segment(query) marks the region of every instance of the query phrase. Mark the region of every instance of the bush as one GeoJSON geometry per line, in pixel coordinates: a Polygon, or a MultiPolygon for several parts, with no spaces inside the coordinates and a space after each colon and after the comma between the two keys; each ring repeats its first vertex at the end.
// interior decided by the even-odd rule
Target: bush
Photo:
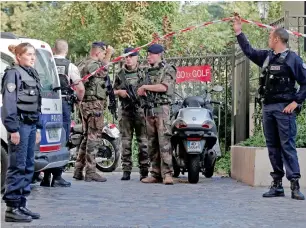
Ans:
{"type": "MultiPolygon", "coordinates": [[[[297,128],[296,147],[299,148],[306,148],[306,106],[305,104],[302,110],[299,114],[297,118],[297,128]]],[[[262,129],[255,131],[255,135],[246,140],[238,144],[238,145],[245,146],[262,147],[264,147],[266,146],[265,142],[265,138],[262,129]]]]}
{"type": "Polygon", "coordinates": [[[221,157],[217,160],[215,167],[215,173],[225,175],[230,175],[231,167],[231,159],[230,152],[228,151],[221,157]]]}

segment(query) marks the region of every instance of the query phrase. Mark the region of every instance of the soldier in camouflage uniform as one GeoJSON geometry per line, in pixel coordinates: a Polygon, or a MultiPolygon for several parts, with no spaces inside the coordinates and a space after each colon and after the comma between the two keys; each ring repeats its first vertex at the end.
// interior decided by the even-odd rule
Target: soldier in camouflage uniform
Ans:
{"type": "Polygon", "coordinates": [[[174,92],[176,73],[176,68],[162,61],[162,54],[164,50],[162,46],[157,44],[153,44],[148,49],[148,54],[147,59],[150,66],[146,71],[146,76],[151,80],[143,80],[143,84],[137,91],[138,95],[145,96],[149,93],[153,94],[154,98],[154,107],[150,110],[145,110],[147,127],[149,155],[152,167],[151,168],[151,177],[149,177],[142,179],[142,183],[155,183],[162,182],[165,184],[173,184],[172,173],[173,175],[172,158],[172,148],[170,139],[171,135],[170,124],[170,105],[172,96],[174,92]]]}
{"type": "MultiPolygon", "coordinates": [[[[105,106],[105,102],[107,102],[106,89],[106,80],[107,70],[103,70],[91,77],[84,83],[85,89],[85,93],[83,101],[80,105],[80,110],[82,118],[83,133],[84,137],[81,143],[77,159],[75,165],[74,178],[78,180],[84,180],[83,171],[85,167],[85,181],[91,181],[104,182],[107,180],[96,172],[96,167],[95,156],[99,139],[102,135],[102,131],[104,124],[104,117],[103,117],[105,106]]],[[[111,47],[106,48],[106,45],[102,42],[93,42],[89,58],[79,64],[79,69],[82,77],[93,72],[109,61],[114,49],[111,47]]]]}
{"type": "MultiPolygon", "coordinates": [[[[119,120],[120,129],[122,137],[122,153],[121,157],[122,161],[123,176],[122,176],[121,180],[130,180],[130,176],[132,168],[132,144],[134,129],[135,131],[138,144],[138,159],[140,171],[140,181],[148,176],[149,163],[147,135],[146,134],[146,125],[145,121],[144,112],[142,108],[133,101],[129,96],[127,92],[128,85],[132,85],[135,89],[138,86],[139,80],[143,71],[139,68],[138,61],[138,51],[126,57],[124,66],[117,75],[115,79],[114,89],[115,89],[114,93],[120,97],[121,105],[119,120]]],[[[130,52],[133,48],[125,48],[124,53],[130,52]]]]}

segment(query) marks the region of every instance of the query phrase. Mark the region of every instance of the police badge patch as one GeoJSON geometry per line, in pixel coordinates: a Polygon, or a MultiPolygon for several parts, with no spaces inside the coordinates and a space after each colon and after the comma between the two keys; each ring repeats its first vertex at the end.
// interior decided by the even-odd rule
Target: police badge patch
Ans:
{"type": "Polygon", "coordinates": [[[280,70],[280,66],[271,66],[270,70],[271,69],[272,70],[279,71],[280,70]]]}
{"type": "Polygon", "coordinates": [[[8,83],[7,85],[7,89],[10,93],[14,91],[16,89],[16,85],[13,83],[8,83]]]}

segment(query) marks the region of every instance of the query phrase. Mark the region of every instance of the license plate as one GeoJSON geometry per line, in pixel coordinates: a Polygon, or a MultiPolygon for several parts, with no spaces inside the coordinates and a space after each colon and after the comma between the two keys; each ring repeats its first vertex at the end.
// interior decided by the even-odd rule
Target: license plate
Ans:
{"type": "Polygon", "coordinates": [[[47,130],[48,134],[50,140],[59,140],[59,138],[58,129],[49,129],[47,130]]]}
{"type": "Polygon", "coordinates": [[[200,152],[201,150],[201,141],[187,141],[187,148],[188,152],[200,152]]]}

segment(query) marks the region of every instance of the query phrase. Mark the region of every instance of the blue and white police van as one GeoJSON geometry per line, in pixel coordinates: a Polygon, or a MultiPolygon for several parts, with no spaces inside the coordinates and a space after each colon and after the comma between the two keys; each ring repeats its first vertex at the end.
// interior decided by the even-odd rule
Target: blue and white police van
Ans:
{"type": "MultiPolygon", "coordinates": [[[[41,131],[41,141],[39,145],[36,145],[35,156],[35,172],[39,172],[47,169],[65,166],[69,161],[69,152],[65,145],[65,131],[62,122],[62,103],[60,91],[60,85],[59,78],[52,51],[49,45],[45,42],[39,40],[20,37],[18,37],[11,33],[1,32],[1,40],[0,44],[1,58],[1,67],[0,71],[1,75],[1,82],[6,67],[11,66],[15,59],[14,55],[8,50],[8,45],[17,45],[20,43],[27,42],[33,45],[36,50],[36,57],[35,68],[39,74],[42,87],[42,101],[41,116],[43,125],[43,129],[41,131]]],[[[4,188],[3,183],[6,174],[7,162],[5,155],[7,154],[7,132],[1,121],[1,189],[4,188]]],[[[1,101],[1,109],[2,107],[2,99],[1,101]]]]}

